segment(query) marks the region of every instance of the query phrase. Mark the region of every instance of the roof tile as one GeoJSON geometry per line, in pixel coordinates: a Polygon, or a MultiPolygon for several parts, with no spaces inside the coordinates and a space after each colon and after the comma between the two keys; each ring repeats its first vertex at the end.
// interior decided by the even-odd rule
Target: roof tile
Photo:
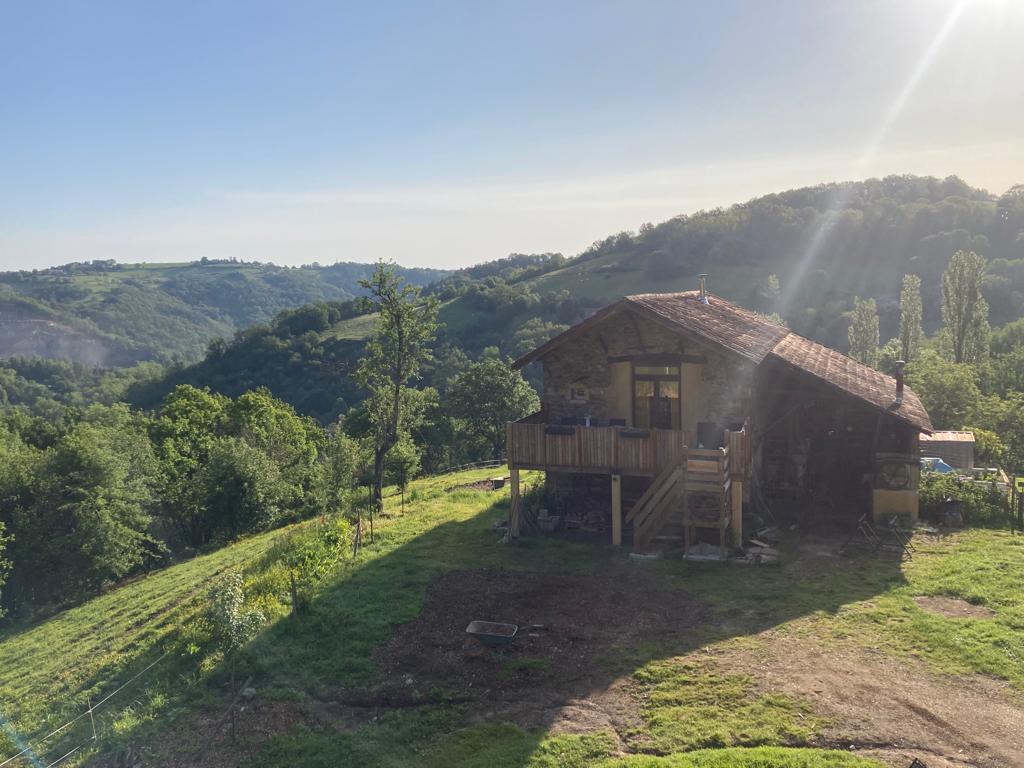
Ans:
{"type": "Polygon", "coordinates": [[[776,344],[789,333],[787,329],[756,313],[733,304],[709,293],[707,305],[701,302],[697,291],[679,293],[634,295],[626,297],[625,301],[708,341],[740,355],[759,364],[776,344]]]}
{"type": "Polygon", "coordinates": [[[929,433],[933,428],[926,410],[917,395],[909,387],[905,387],[903,401],[897,406],[895,402],[895,379],[834,350],[790,332],[771,350],[771,355],[834,386],[900,418],[929,433]]]}

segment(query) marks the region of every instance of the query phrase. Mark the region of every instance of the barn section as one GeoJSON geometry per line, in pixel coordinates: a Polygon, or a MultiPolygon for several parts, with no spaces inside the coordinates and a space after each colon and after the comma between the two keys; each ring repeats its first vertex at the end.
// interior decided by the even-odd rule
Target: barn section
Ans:
{"type": "Polygon", "coordinates": [[[669,528],[682,528],[684,541],[698,527],[731,529],[732,541],[741,542],[743,503],[766,500],[778,511],[855,523],[860,514],[873,513],[876,519],[917,516],[918,436],[932,427],[918,397],[897,377],[890,377],[703,290],[693,292],[631,296],[618,301],[515,362],[518,368],[538,361],[543,367],[542,411],[509,425],[508,452],[513,494],[513,533],[517,532],[518,470],[544,469],[549,499],[560,499],[559,512],[577,515],[591,530],[608,531],[617,545],[632,533],[634,544],[645,545],[669,528]]]}
{"type": "Polygon", "coordinates": [[[975,437],[972,431],[937,431],[929,435],[921,435],[920,449],[922,457],[938,457],[957,470],[973,470],[974,466],[975,446],[975,437]]]}
{"type": "Polygon", "coordinates": [[[758,485],[770,507],[811,522],[849,521],[870,510],[877,521],[896,515],[916,521],[918,517],[919,437],[932,426],[917,396],[904,386],[902,371],[892,378],[836,351],[791,333],[776,345],[759,368],[756,379],[756,412],[755,463],[758,468],[758,485]]]}

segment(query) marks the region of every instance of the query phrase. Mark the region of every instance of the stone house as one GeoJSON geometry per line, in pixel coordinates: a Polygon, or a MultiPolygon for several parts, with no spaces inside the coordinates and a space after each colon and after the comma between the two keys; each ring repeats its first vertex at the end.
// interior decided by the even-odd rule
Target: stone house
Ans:
{"type": "Polygon", "coordinates": [[[846,526],[868,512],[877,520],[897,515],[917,519],[918,436],[933,429],[920,400],[903,382],[802,337],[757,314],[702,291],[628,296],[610,305],[514,362],[517,368],[537,363],[543,367],[542,410],[508,426],[508,453],[513,495],[513,536],[523,524],[519,500],[519,470],[544,469],[548,499],[559,516],[580,527],[608,532],[614,545],[631,537],[635,547],[646,547],[659,538],[681,538],[687,546],[704,529],[716,529],[723,547],[728,534],[737,545],[742,541],[743,505],[763,505],[781,516],[846,526]]]}

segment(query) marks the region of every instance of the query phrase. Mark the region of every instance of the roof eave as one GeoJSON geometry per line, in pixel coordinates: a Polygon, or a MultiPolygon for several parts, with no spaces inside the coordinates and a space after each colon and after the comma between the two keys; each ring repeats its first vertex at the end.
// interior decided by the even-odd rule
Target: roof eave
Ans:
{"type": "MultiPolygon", "coordinates": [[[[892,416],[923,433],[931,434],[934,430],[929,418],[926,424],[920,423],[907,415],[899,412],[892,407],[896,405],[895,399],[889,407],[883,407],[861,395],[845,388],[828,379],[816,374],[789,361],[777,354],[773,351],[767,356],[802,374],[809,376],[831,388],[847,396],[852,397],[881,412],[892,416]]],[[[904,394],[904,401],[908,393],[920,402],[919,396],[909,387],[905,387],[904,394]]],[[[893,387],[895,390],[895,380],[893,380],[893,387]]]]}

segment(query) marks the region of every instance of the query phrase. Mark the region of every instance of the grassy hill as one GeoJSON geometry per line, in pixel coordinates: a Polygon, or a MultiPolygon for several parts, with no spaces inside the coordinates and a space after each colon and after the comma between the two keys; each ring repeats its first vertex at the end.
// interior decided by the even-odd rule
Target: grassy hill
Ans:
{"type": "MultiPolygon", "coordinates": [[[[942,273],[956,249],[973,249],[990,261],[985,288],[993,325],[1002,325],[1024,315],[1024,186],[997,197],[953,177],[941,180],[927,177],[894,176],[870,181],[826,184],[768,195],[722,209],[703,211],[604,239],[576,257],[504,279],[458,284],[456,274],[432,288],[448,300],[440,313],[449,340],[473,352],[494,344],[513,356],[541,337],[522,329],[531,321],[567,324],[626,294],[695,289],[698,273],[708,273],[711,292],[753,309],[781,314],[794,330],[834,347],[845,349],[848,314],[854,296],[873,297],[878,301],[883,342],[897,331],[899,287],[904,274],[921,276],[927,332],[939,326],[939,286],[942,273]],[[769,275],[777,275],[780,290],[776,295],[768,284],[769,275]]],[[[339,332],[349,338],[357,337],[359,325],[349,320],[339,332]]]]}
{"type": "Polygon", "coordinates": [[[667,559],[644,564],[592,543],[530,537],[514,548],[500,546],[493,524],[507,515],[508,491],[490,492],[474,484],[490,472],[478,471],[417,481],[404,514],[393,496],[374,536],[354,560],[347,545],[310,566],[309,545],[330,521],[268,533],[133,581],[91,602],[0,637],[0,704],[8,740],[0,760],[30,746],[43,765],[83,742],[71,762],[122,766],[128,753],[148,765],[458,766],[833,767],[906,766],[910,755],[966,754],[993,764],[1013,764],[1012,722],[1020,723],[1024,648],[1019,629],[1023,614],[1024,544],[1006,532],[972,531],[942,538],[920,537],[912,562],[824,555],[825,541],[784,541],[782,567],[745,569],[667,559]],[[247,608],[261,610],[268,623],[241,652],[226,660],[211,642],[208,594],[220,573],[242,568],[247,608]],[[463,626],[477,617],[531,625],[507,652],[481,652],[464,643],[463,626]],[[288,573],[299,572],[301,612],[290,618],[288,573]],[[242,681],[253,689],[228,718],[228,706],[242,681]],[[94,712],[98,743],[92,743],[88,706],[115,693],[94,712]],[[937,597],[972,610],[937,612],[937,597]],[[77,721],[40,744],[40,738],[76,716],[77,721]]]}
{"type": "MultiPolygon", "coordinates": [[[[973,249],[989,261],[983,289],[995,327],[1024,316],[1024,186],[997,197],[954,178],[895,176],[862,182],[827,184],[768,195],[723,209],[700,212],[608,237],[572,259],[557,254],[517,255],[451,273],[402,272],[441,300],[439,356],[456,347],[475,357],[489,346],[515,358],[608,303],[626,294],[693,289],[699,273],[709,273],[709,290],[749,308],[782,316],[794,331],[845,352],[848,331],[854,296],[877,299],[882,343],[897,334],[899,289],[905,273],[921,277],[926,332],[940,326],[940,277],[956,249],[973,249]]],[[[163,360],[187,358],[212,338],[245,326],[246,332],[211,346],[206,356],[190,365],[176,366],[155,382],[149,371],[132,372],[120,389],[133,404],[151,408],[178,382],[208,387],[233,396],[262,385],[306,414],[328,423],[361,398],[350,376],[374,321],[343,301],[368,265],[282,269],[268,265],[218,264],[163,265],[88,265],[36,275],[0,274],[0,352],[80,356],[109,363],[151,357],[163,360]]],[[[0,398],[11,402],[68,401],[59,391],[37,393],[27,366],[13,366],[9,373],[0,372],[0,398]]]]}
{"type": "MultiPolygon", "coordinates": [[[[93,365],[120,366],[146,360],[165,362],[197,359],[212,338],[231,336],[236,330],[269,320],[280,311],[318,301],[349,299],[359,294],[358,280],[369,276],[373,265],[349,263],[291,268],[255,263],[205,261],[188,263],[128,264],[101,262],[66,265],[48,270],[0,273],[0,357],[33,356],[66,359],[93,365]]],[[[450,274],[443,270],[399,268],[400,274],[411,283],[426,284],[450,274]]]]}

